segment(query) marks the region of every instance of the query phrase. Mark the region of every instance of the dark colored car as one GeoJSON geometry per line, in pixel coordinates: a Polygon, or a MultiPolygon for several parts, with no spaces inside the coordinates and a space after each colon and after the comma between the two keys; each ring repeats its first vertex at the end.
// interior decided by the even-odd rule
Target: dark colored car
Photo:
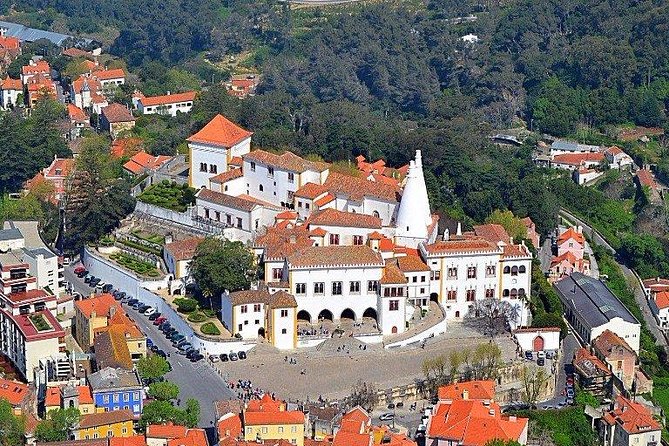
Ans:
{"type": "Polygon", "coordinates": [[[205,358],[204,357],[201,353],[196,353],[190,357],[190,361],[193,362],[197,362],[205,358]]]}
{"type": "Polygon", "coordinates": [[[142,313],[148,309],[150,308],[150,306],[145,304],[142,304],[138,306],[137,311],[141,313],[142,313]]]}
{"type": "Polygon", "coordinates": [[[148,347],[150,347],[154,345],[154,343],[151,338],[147,338],[146,342],[148,347]]]}
{"type": "Polygon", "coordinates": [[[177,345],[177,344],[183,340],[185,340],[185,336],[183,334],[179,334],[170,338],[173,344],[177,345]]]}
{"type": "Polygon", "coordinates": [[[151,314],[148,318],[149,320],[154,321],[160,317],[161,315],[161,313],[159,312],[158,312],[151,314]]]}
{"type": "Polygon", "coordinates": [[[224,353],[225,354],[220,354],[219,356],[221,361],[224,362],[230,361],[229,360],[229,359],[228,355],[224,353]]]}
{"type": "Polygon", "coordinates": [[[245,351],[239,351],[238,354],[238,358],[241,360],[247,359],[247,355],[245,351]]]}
{"type": "Polygon", "coordinates": [[[93,280],[95,279],[95,276],[90,275],[86,275],[84,278],[84,282],[88,284],[93,280]]]}
{"type": "Polygon", "coordinates": [[[164,357],[162,358],[167,358],[167,354],[162,350],[160,349],[155,352],[158,356],[164,357]]]}
{"type": "Polygon", "coordinates": [[[533,353],[530,351],[526,351],[525,354],[525,358],[529,360],[532,360],[533,358],[533,353]]]}
{"type": "Polygon", "coordinates": [[[104,293],[108,293],[113,289],[113,285],[111,284],[106,284],[102,289],[102,290],[104,293]]]}
{"type": "Polygon", "coordinates": [[[95,287],[100,283],[101,279],[99,278],[94,278],[96,279],[92,279],[89,283],[90,288],[91,287],[95,287]]]}
{"type": "Polygon", "coordinates": [[[77,277],[82,278],[83,278],[89,273],[88,271],[84,269],[85,270],[78,272],[80,273],[76,273],[77,277]]]}
{"type": "Polygon", "coordinates": [[[150,347],[150,350],[155,353],[159,350],[159,347],[155,344],[150,347]]]}
{"type": "Polygon", "coordinates": [[[128,300],[127,303],[129,306],[133,306],[135,304],[139,302],[138,299],[132,298],[128,300]]]}
{"type": "Polygon", "coordinates": [[[170,327],[171,329],[171,325],[169,322],[165,321],[159,325],[159,330],[163,332],[164,334],[170,327]]]}
{"type": "Polygon", "coordinates": [[[154,325],[158,326],[167,321],[167,319],[163,317],[158,317],[153,321],[153,325],[154,325]]]}
{"type": "Polygon", "coordinates": [[[545,364],[545,359],[543,358],[538,358],[537,361],[537,365],[540,366],[544,366],[545,364]]]}

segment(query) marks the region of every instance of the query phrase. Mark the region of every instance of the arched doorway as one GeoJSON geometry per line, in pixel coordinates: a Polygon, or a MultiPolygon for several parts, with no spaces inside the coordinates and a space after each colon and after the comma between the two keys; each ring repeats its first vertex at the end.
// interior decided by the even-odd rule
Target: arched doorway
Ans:
{"type": "Polygon", "coordinates": [[[460,311],[456,311],[455,313],[455,317],[458,318],[460,317],[460,311]]]}
{"type": "Polygon", "coordinates": [[[544,348],[544,340],[542,336],[538,336],[534,338],[533,343],[533,350],[536,351],[542,351],[544,348]]]}
{"type": "Polygon", "coordinates": [[[391,329],[391,333],[393,334],[397,334],[398,330],[397,326],[393,326],[391,329]]]}
{"type": "Polygon", "coordinates": [[[332,312],[326,309],[324,309],[319,313],[318,318],[319,321],[324,320],[328,320],[333,321],[333,316],[332,312]]]}
{"type": "Polygon", "coordinates": [[[311,318],[310,313],[304,310],[300,310],[297,314],[297,318],[298,322],[306,322],[311,323],[311,318]]]}
{"type": "Polygon", "coordinates": [[[346,308],[348,309],[343,310],[341,314],[341,319],[349,319],[354,320],[356,319],[355,314],[350,308],[346,308]]]}
{"type": "Polygon", "coordinates": [[[260,327],[258,330],[258,336],[264,338],[266,333],[264,327],[260,327]]]}
{"type": "Polygon", "coordinates": [[[438,294],[436,293],[431,293],[430,296],[430,301],[434,302],[438,302],[438,294]]]}
{"type": "Polygon", "coordinates": [[[365,310],[363,314],[363,318],[371,318],[377,321],[378,321],[377,317],[377,313],[376,309],[370,307],[365,310]]]}

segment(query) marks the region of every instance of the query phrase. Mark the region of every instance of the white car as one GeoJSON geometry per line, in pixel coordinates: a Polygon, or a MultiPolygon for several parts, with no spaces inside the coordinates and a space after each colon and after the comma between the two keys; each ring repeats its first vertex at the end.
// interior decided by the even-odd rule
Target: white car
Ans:
{"type": "Polygon", "coordinates": [[[394,414],[392,413],[383,413],[383,414],[379,416],[379,420],[382,421],[392,421],[394,418],[394,414]]]}
{"type": "Polygon", "coordinates": [[[156,308],[150,307],[146,310],[145,310],[143,314],[146,316],[150,316],[155,313],[157,312],[156,308]]]}
{"type": "Polygon", "coordinates": [[[537,354],[537,358],[540,359],[545,359],[546,357],[546,353],[543,351],[538,351],[537,354]]]}

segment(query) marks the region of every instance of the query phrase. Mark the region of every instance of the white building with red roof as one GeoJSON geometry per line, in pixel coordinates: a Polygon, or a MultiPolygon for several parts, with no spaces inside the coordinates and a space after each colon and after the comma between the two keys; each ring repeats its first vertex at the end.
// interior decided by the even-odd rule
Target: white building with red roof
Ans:
{"type": "Polygon", "coordinates": [[[48,79],[52,78],[51,77],[51,68],[47,61],[42,59],[35,61],[31,59],[29,62],[29,64],[22,67],[21,81],[23,85],[27,85],[28,81],[34,76],[39,74],[48,79]]]}
{"type": "Polygon", "coordinates": [[[634,166],[634,160],[620,148],[616,146],[611,146],[604,151],[605,156],[608,163],[611,168],[622,169],[628,167],[634,166]]]}
{"type": "Polygon", "coordinates": [[[23,94],[23,85],[20,79],[13,79],[7,76],[0,85],[0,99],[2,107],[5,109],[16,106],[18,101],[19,94],[23,94]]]}
{"type": "Polygon", "coordinates": [[[173,156],[161,155],[151,155],[142,150],[132,156],[123,166],[126,171],[134,175],[140,175],[144,173],[156,171],[166,163],[172,160],[173,156]]]}
{"type": "Polygon", "coordinates": [[[661,443],[661,437],[662,425],[655,419],[650,411],[640,403],[618,396],[609,409],[604,411],[600,424],[600,432],[604,446],[612,446],[657,445],[661,443]]]}
{"type": "Polygon", "coordinates": [[[59,158],[55,155],[54,159],[49,166],[43,169],[35,175],[32,179],[28,181],[26,186],[29,190],[44,181],[50,183],[53,188],[53,194],[51,198],[51,201],[57,204],[64,197],[67,186],[67,179],[74,169],[75,164],[75,160],[70,158],[59,158]]]}
{"type": "Polygon", "coordinates": [[[168,93],[164,95],[150,97],[146,96],[139,96],[137,100],[137,108],[141,114],[155,114],[168,115],[174,117],[179,113],[189,113],[192,109],[195,98],[197,93],[194,90],[181,93],[168,93]]]}

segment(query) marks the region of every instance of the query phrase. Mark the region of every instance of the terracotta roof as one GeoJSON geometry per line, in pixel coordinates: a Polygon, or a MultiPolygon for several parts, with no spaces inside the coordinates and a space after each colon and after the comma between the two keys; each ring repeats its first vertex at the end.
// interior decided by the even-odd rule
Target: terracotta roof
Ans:
{"type": "Polygon", "coordinates": [[[604,153],[600,152],[586,152],[584,153],[568,153],[556,155],[553,158],[552,163],[559,164],[563,164],[577,166],[583,163],[588,162],[598,162],[603,161],[605,157],[604,153]]]}
{"type": "Polygon", "coordinates": [[[75,306],[86,318],[90,318],[94,310],[97,316],[108,316],[112,307],[117,311],[123,311],[119,303],[115,301],[112,295],[108,293],[106,293],[92,298],[81,300],[75,302],[75,306]]]}
{"type": "Polygon", "coordinates": [[[657,278],[652,278],[643,280],[643,285],[648,288],[652,288],[656,287],[664,289],[665,287],[669,289],[669,279],[662,278],[656,277],[657,278]]]}
{"type": "Polygon", "coordinates": [[[605,150],[605,153],[609,154],[614,156],[619,154],[623,154],[624,152],[623,150],[616,146],[611,146],[605,150]]]}
{"type": "Polygon", "coordinates": [[[496,252],[500,251],[500,248],[494,244],[482,238],[473,238],[469,239],[459,239],[438,241],[432,244],[426,245],[424,247],[428,254],[468,253],[483,252],[496,252]]]}
{"type": "Polygon", "coordinates": [[[368,433],[361,433],[339,430],[335,436],[332,446],[370,446],[372,443],[372,436],[368,433]]]}
{"type": "Polygon", "coordinates": [[[20,47],[20,42],[18,38],[17,37],[7,36],[0,36],[0,48],[9,49],[19,49],[20,47]]]}
{"type": "Polygon", "coordinates": [[[504,227],[498,224],[485,224],[483,225],[478,225],[473,227],[474,231],[476,235],[496,244],[500,242],[507,244],[511,243],[511,238],[506,231],[504,227]]]}
{"type": "Polygon", "coordinates": [[[311,161],[305,159],[291,152],[287,151],[281,154],[277,154],[258,149],[244,155],[244,161],[253,161],[267,165],[276,167],[283,170],[301,173],[307,171],[321,172],[326,170],[330,167],[327,163],[311,161]]]}
{"type": "Polygon", "coordinates": [[[591,378],[599,376],[610,376],[612,374],[606,364],[590,352],[585,348],[579,348],[576,352],[574,357],[573,364],[579,373],[591,378]]]}
{"type": "Polygon", "coordinates": [[[195,98],[197,93],[194,91],[189,91],[187,92],[170,94],[166,95],[139,98],[144,107],[150,106],[155,106],[171,104],[185,102],[193,101],[195,98]]]}
{"type": "Polygon", "coordinates": [[[42,59],[38,61],[33,65],[26,65],[22,67],[22,73],[25,75],[30,74],[43,73],[49,75],[50,73],[50,66],[47,61],[42,59]]]}
{"type": "Polygon", "coordinates": [[[23,335],[26,339],[26,342],[31,342],[40,340],[57,338],[65,336],[65,332],[57,320],[49,310],[43,310],[43,311],[26,314],[14,315],[4,312],[6,317],[12,319],[23,335]],[[40,314],[52,328],[51,330],[38,331],[30,318],[40,314]]]}
{"type": "Polygon", "coordinates": [[[329,193],[326,194],[326,195],[322,197],[315,200],[314,204],[319,208],[335,200],[336,198],[333,194],[329,193]]]}
{"type": "Polygon", "coordinates": [[[102,91],[102,85],[98,79],[94,78],[87,74],[82,74],[81,76],[72,82],[72,88],[76,94],[84,90],[84,85],[87,85],[91,95],[96,94],[100,91],[102,91]]]}
{"type": "Polygon", "coordinates": [[[110,151],[115,158],[119,158],[125,156],[131,156],[141,150],[143,146],[143,142],[140,138],[134,137],[126,137],[124,138],[117,138],[112,144],[110,151]]]}
{"type": "Polygon", "coordinates": [[[80,48],[70,47],[72,48],[64,49],[62,52],[63,55],[73,58],[84,57],[93,57],[92,53],[79,49],[80,48]]]}
{"type": "Polygon", "coordinates": [[[328,177],[324,185],[328,190],[338,196],[341,195],[348,196],[351,200],[360,201],[365,197],[380,199],[388,202],[395,203],[398,201],[398,190],[394,187],[383,184],[371,182],[363,178],[359,178],[345,175],[335,172],[331,172],[328,177]]]}
{"type": "Polygon", "coordinates": [[[383,266],[383,262],[379,253],[366,246],[332,246],[326,246],[310,247],[300,251],[289,257],[289,262],[292,267],[297,268],[321,267],[362,266],[368,265],[375,266],[383,266]]]}
{"type": "Polygon", "coordinates": [[[570,227],[559,235],[558,238],[557,243],[560,244],[572,238],[578,242],[578,243],[583,244],[585,240],[583,234],[578,232],[572,227],[570,227]]]}
{"type": "Polygon", "coordinates": [[[281,212],[274,218],[277,220],[294,220],[298,217],[298,213],[293,211],[289,211],[287,210],[282,212],[281,212]]]}
{"type": "Polygon", "coordinates": [[[623,356],[630,356],[637,357],[634,351],[627,343],[627,342],[611,331],[607,329],[602,332],[592,343],[595,349],[606,358],[623,356]]]}
{"type": "Polygon", "coordinates": [[[242,169],[236,168],[238,169],[231,169],[227,171],[210,178],[210,182],[220,184],[239,178],[243,177],[242,169]]]}
{"type": "Polygon", "coordinates": [[[291,411],[287,410],[279,411],[248,411],[248,410],[243,413],[244,426],[273,425],[292,425],[290,424],[300,425],[304,424],[304,414],[300,411],[291,411]]]}
{"type": "Polygon", "coordinates": [[[292,228],[280,228],[275,226],[267,229],[265,234],[258,236],[254,242],[253,247],[264,248],[264,256],[265,260],[282,260],[298,251],[313,245],[314,241],[310,238],[310,234],[304,226],[300,226],[292,228]]]}
{"type": "Polygon", "coordinates": [[[464,399],[464,394],[466,391],[468,395],[467,399],[474,400],[495,400],[495,385],[494,381],[468,381],[439,387],[438,392],[438,396],[440,400],[453,400],[464,399]]]}
{"type": "Polygon", "coordinates": [[[70,159],[56,158],[47,169],[44,177],[66,177],[70,174],[73,169],[75,165],[75,159],[70,159]]]}
{"type": "Polygon", "coordinates": [[[179,261],[192,259],[195,254],[196,250],[199,245],[204,239],[201,237],[192,237],[180,241],[176,241],[168,243],[164,247],[176,261],[179,261]]]}
{"type": "Polygon", "coordinates": [[[238,438],[242,432],[242,427],[241,420],[238,414],[229,412],[229,413],[223,415],[218,419],[217,424],[217,429],[220,440],[226,437],[238,438]]]}
{"type": "Polygon", "coordinates": [[[430,268],[422,261],[420,257],[415,256],[411,255],[406,255],[408,256],[397,257],[397,261],[399,269],[404,273],[411,272],[429,272],[430,268]]]}
{"type": "Polygon", "coordinates": [[[45,407],[60,407],[61,403],[61,389],[58,387],[47,387],[45,394],[44,403],[45,407]]]}
{"type": "Polygon", "coordinates": [[[204,429],[196,428],[188,429],[186,434],[184,437],[172,439],[167,442],[167,446],[207,446],[208,442],[206,434],[204,429]]]}
{"type": "Polygon", "coordinates": [[[94,345],[95,357],[99,370],[106,367],[132,369],[133,364],[126,339],[122,332],[118,330],[106,330],[97,334],[94,339],[94,345]]]}
{"type": "Polygon", "coordinates": [[[269,291],[262,289],[264,290],[246,290],[233,292],[229,294],[231,302],[233,306],[240,305],[256,303],[267,303],[269,299],[269,291]]]}
{"type": "Polygon", "coordinates": [[[122,166],[127,170],[137,175],[142,173],[147,170],[152,171],[157,169],[167,162],[173,159],[173,157],[164,155],[153,156],[142,150],[130,157],[130,159],[122,166]]]}
{"type": "Polygon", "coordinates": [[[658,431],[658,436],[662,428],[658,421],[656,421],[652,415],[642,404],[631,401],[621,396],[617,396],[615,403],[615,408],[605,413],[602,419],[610,425],[615,425],[621,428],[629,434],[637,434],[645,432],[658,431]]]}
{"type": "Polygon", "coordinates": [[[641,169],[637,171],[636,176],[641,186],[647,186],[653,189],[657,187],[657,183],[656,183],[653,175],[650,170],[645,169],[641,169]]]}
{"type": "Polygon", "coordinates": [[[654,297],[655,303],[659,310],[660,309],[664,309],[669,308],[669,291],[662,291],[657,293],[656,293],[654,297]]]}
{"type": "Polygon", "coordinates": [[[309,217],[309,225],[318,225],[344,227],[366,228],[373,229],[382,229],[381,219],[375,216],[359,213],[345,212],[330,208],[316,212],[309,217]]]}
{"type": "Polygon", "coordinates": [[[80,420],[79,427],[82,429],[107,425],[135,420],[133,414],[130,410],[122,409],[120,410],[83,415],[80,420]]]}
{"type": "Polygon", "coordinates": [[[108,122],[112,123],[127,122],[131,122],[135,121],[135,119],[130,111],[124,106],[117,103],[113,103],[101,109],[102,114],[104,115],[108,122]]]}
{"type": "Polygon", "coordinates": [[[15,381],[8,380],[0,378],[0,399],[5,399],[13,406],[18,406],[25,402],[26,399],[29,395],[29,387],[25,384],[15,381]]]}
{"type": "Polygon", "coordinates": [[[96,78],[102,80],[109,80],[121,78],[125,78],[125,74],[124,70],[119,68],[120,69],[113,69],[109,70],[105,69],[93,72],[92,75],[96,78]]]}
{"type": "Polygon", "coordinates": [[[201,189],[197,194],[197,198],[200,199],[223,206],[249,212],[259,205],[258,202],[240,197],[242,196],[237,197],[207,189],[201,189]]]}
{"type": "Polygon", "coordinates": [[[79,403],[82,404],[94,404],[94,401],[90,386],[84,385],[82,386],[77,386],[78,393],[79,397],[79,403]]]}
{"type": "Polygon", "coordinates": [[[226,118],[219,114],[217,115],[199,131],[187,139],[188,141],[208,144],[221,145],[228,148],[251,136],[253,133],[243,129],[230,121],[226,118]]]}
{"type": "Polygon", "coordinates": [[[23,87],[20,79],[13,79],[8,76],[2,81],[2,89],[5,90],[15,90],[22,91],[23,87]]]}
{"type": "Polygon", "coordinates": [[[294,192],[294,196],[297,197],[310,199],[312,200],[326,193],[327,189],[322,185],[310,182],[308,182],[294,192]]]}
{"type": "Polygon", "coordinates": [[[75,122],[82,122],[84,123],[88,121],[88,118],[82,109],[71,103],[68,103],[67,106],[68,114],[71,120],[75,122]]]}
{"type": "Polygon", "coordinates": [[[514,257],[531,257],[532,255],[528,248],[523,245],[516,245],[511,244],[503,246],[503,255],[505,258],[514,257]]]}
{"type": "Polygon", "coordinates": [[[566,251],[566,252],[559,256],[554,256],[551,260],[551,266],[553,266],[563,262],[564,261],[568,262],[570,265],[574,265],[579,261],[571,251],[566,251]]]}
{"type": "Polygon", "coordinates": [[[384,267],[382,276],[380,280],[380,284],[405,284],[408,282],[402,271],[397,266],[396,262],[389,260],[384,267]]]}
{"type": "Polygon", "coordinates": [[[147,444],[145,437],[142,435],[135,435],[127,437],[113,437],[109,438],[109,446],[146,446],[147,444]]]}
{"type": "Polygon", "coordinates": [[[175,425],[172,423],[165,424],[151,424],[147,426],[146,431],[146,438],[153,438],[170,439],[183,437],[186,435],[187,429],[185,426],[175,425]]]}
{"type": "Polygon", "coordinates": [[[295,297],[291,294],[285,291],[281,290],[271,295],[268,303],[271,308],[297,308],[297,303],[295,297]]]}
{"type": "Polygon", "coordinates": [[[374,231],[368,234],[368,239],[373,240],[379,240],[383,239],[384,236],[380,233],[378,231],[374,231]]]}

